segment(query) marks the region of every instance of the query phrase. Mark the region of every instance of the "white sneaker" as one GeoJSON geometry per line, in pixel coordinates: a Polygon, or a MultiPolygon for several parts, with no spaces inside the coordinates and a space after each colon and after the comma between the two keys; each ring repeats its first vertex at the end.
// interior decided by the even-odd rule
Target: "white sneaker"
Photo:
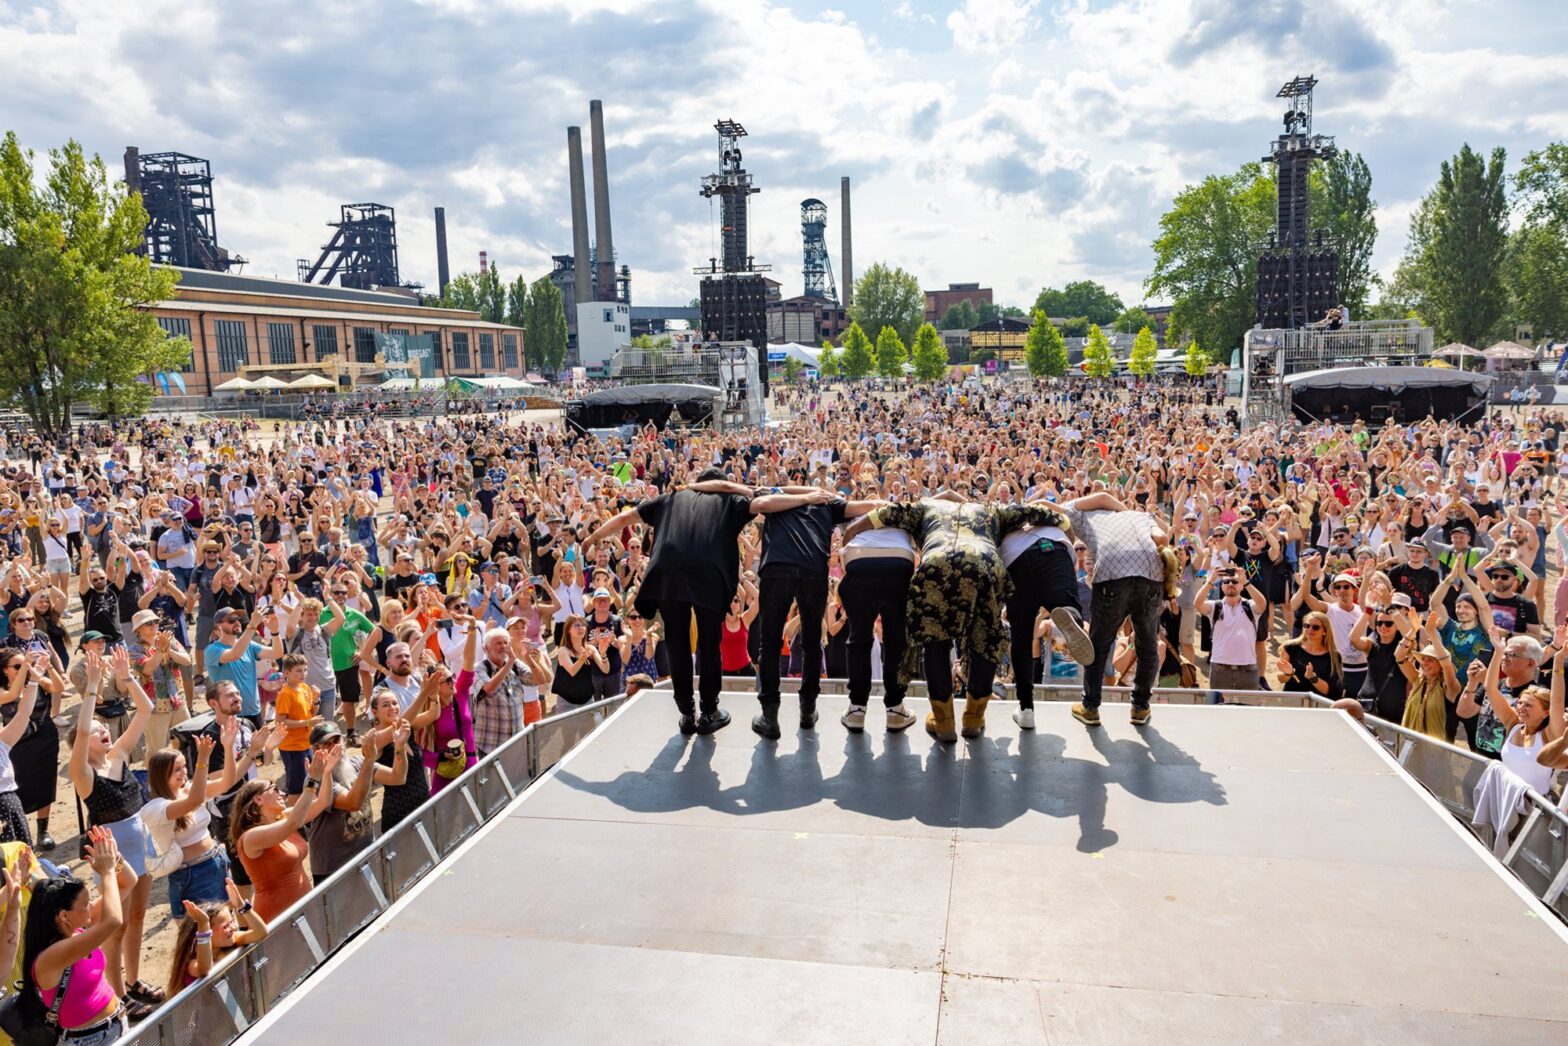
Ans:
{"type": "Polygon", "coordinates": [[[1031,731],[1035,729],[1034,709],[1029,709],[1022,709],[1012,714],[1013,721],[1022,729],[1031,731]]]}
{"type": "Polygon", "coordinates": [[[849,710],[841,716],[841,724],[852,733],[859,733],[863,731],[866,717],[866,711],[863,707],[855,706],[850,706],[849,710]]]}
{"type": "Polygon", "coordinates": [[[901,732],[917,722],[916,717],[901,704],[886,710],[886,720],[887,730],[891,732],[901,732]]]}

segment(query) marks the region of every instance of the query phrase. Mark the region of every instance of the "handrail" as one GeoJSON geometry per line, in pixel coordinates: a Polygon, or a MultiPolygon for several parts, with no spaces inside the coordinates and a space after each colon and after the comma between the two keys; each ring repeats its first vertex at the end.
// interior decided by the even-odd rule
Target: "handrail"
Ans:
{"type": "Polygon", "coordinates": [[[193,1042],[211,1046],[233,1042],[355,935],[381,915],[479,829],[490,822],[531,783],[629,698],[619,695],[529,724],[419,807],[391,831],[379,837],[271,923],[270,936],[223,959],[209,975],[170,998],[120,1041],[188,1046],[193,1042]]]}

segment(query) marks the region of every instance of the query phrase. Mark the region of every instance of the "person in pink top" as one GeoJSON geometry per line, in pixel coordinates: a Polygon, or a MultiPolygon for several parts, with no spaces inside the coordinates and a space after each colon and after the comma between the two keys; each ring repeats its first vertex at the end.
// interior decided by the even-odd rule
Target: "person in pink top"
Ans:
{"type": "Polygon", "coordinates": [[[106,827],[98,826],[90,830],[89,861],[102,886],[99,903],[91,905],[86,884],[74,878],[56,877],[43,880],[34,885],[23,940],[24,1006],[28,1007],[29,1019],[44,1025],[48,1022],[63,980],[68,979],[55,1021],[65,1041],[93,1046],[118,1040],[125,1032],[123,1005],[105,974],[106,960],[102,948],[123,926],[119,855],[114,838],[106,827]]]}
{"type": "Polygon", "coordinates": [[[470,698],[473,682],[478,638],[481,630],[464,608],[454,611],[454,618],[467,627],[460,671],[454,676],[444,663],[429,664],[419,694],[409,708],[408,718],[415,731],[424,766],[429,773],[430,793],[436,794],[461,772],[452,773],[456,768],[449,759],[447,767],[442,766],[442,757],[451,742],[458,741],[464,754],[463,770],[475,765],[477,757],[470,698]]]}

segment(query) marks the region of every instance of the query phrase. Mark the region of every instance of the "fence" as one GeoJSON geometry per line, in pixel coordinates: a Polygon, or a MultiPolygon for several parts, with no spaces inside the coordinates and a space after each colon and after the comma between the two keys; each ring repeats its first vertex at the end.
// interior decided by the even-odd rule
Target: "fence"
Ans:
{"type": "Polygon", "coordinates": [[[277,919],[268,938],[228,958],[209,976],[169,1000],[121,1041],[149,1044],[216,1046],[232,1042],[351,939],[383,913],[572,748],[628,698],[619,696],[531,724],[431,799],[277,919]]]}

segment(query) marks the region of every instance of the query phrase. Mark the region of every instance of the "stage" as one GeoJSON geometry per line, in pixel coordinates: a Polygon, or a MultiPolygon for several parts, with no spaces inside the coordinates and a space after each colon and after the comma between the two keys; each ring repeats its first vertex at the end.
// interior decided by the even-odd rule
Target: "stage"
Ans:
{"type": "Polygon", "coordinates": [[[1149,727],[1129,726],[1126,705],[1107,705],[1102,729],[1083,728],[1059,702],[1037,705],[1038,731],[1020,734],[1005,703],[993,702],[985,738],[939,747],[920,728],[888,736],[875,702],[864,735],[848,735],[836,720],[845,698],[824,695],[818,732],[799,732],[787,697],[779,743],[751,734],[752,695],[724,695],[735,722],[712,738],[680,738],[667,695],[641,694],[254,1028],[244,1041],[496,1042],[729,1044],[1126,1043],[1554,1042],[1568,1034],[1568,934],[1348,717],[1325,710],[1158,705],[1149,727]]]}

